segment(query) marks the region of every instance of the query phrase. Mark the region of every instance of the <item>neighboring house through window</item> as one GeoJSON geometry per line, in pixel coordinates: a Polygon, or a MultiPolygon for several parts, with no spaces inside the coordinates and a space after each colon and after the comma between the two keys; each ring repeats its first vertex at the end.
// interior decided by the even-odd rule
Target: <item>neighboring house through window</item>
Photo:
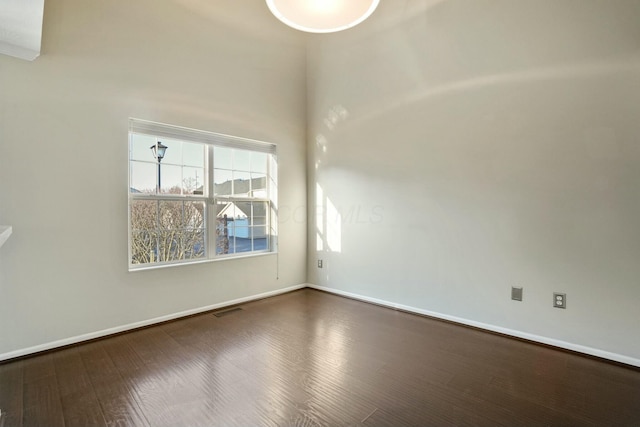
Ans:
{"type": "Polygon", "coordinates": [[[129,141],[129,264],[132,269],[249,255],[275,251],[276,235],[277,166],[275,145],[263,142],[135,119],[130,119],[129,141]]]}

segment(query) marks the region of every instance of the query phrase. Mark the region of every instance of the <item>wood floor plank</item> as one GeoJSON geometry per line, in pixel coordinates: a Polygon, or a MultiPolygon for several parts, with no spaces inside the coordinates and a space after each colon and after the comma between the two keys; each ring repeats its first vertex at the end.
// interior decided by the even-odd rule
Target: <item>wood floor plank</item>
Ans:
{"type": "Polygon", "coordinates": [[[92,342],[77,349],[101,407],[102,413],[108,426],[121,426],[148,427],[149,423],[140,407],[139,398],[134,390],[130,388],[120,375],[109,355],[104,350],[101,342],[92,342]]]}
{"type": "Polygon", "coordinates": [[[5,364],[0,364],[0,409],[2,412],[2,422],[5,427],[13,426],[18,427],[22,427],[23,403],[23,361],[17,361],[17,362],[5,364]]]}
{"type": "Polygon", "coordinates": [[[42,354],[23,360],[24,378],[24,383],[28,383],[38,381],[45,377],[55,376],[55,367],[53,363],[53,356],[50,354],[42,354]]]}
{"type": "Polygon", "coordinates": [[[144,364],[135,351],[130,347],[128,338],[124,335],[120,335],[108,340],[102,342],[104,351],[106,352],[116,368],[117,368],[121,375],[131,375],[135,372],[143,368],[144,364]]]}
{"type": "Polygon", "coordinates": [[[106,426],[106,421],[92,384],[76,346],[54,353],[54,363],[65,423],[65,427],[106,426]]]}
{"type": "Polygon", "coordinates": [[[54,364],[54,352],[49,354],[39,355],[24,361],[23,408],[23,426],[26,427],[32,426],[36,427],[45,425],[52,427],[65,426],[64,416],[54,364]]]}
{"type": "Polygon", "coordinates": [[[0,407],[6,415],[4,427],[45,426],[311,426],[557,426],[640,426],[640,370],[427,318],[307,289],[271,298],[244,304],[235,312],[219,318],[207,313],[14,362],[0,364],[0,407]]]}

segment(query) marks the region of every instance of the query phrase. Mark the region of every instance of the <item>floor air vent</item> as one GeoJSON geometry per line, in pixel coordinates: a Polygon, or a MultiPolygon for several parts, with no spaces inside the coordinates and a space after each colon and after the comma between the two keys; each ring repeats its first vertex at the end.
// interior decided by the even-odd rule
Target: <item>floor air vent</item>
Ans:
{"type": "Polygon", "coordinates": [[[233,314],[237,312],[242,311],[242,308],[238,307],[234,308],[232,308],[227,310],[223,310],[216,312],[213,313],[214,316],[218,317],[222,317],[228,315],[233,314]]]}

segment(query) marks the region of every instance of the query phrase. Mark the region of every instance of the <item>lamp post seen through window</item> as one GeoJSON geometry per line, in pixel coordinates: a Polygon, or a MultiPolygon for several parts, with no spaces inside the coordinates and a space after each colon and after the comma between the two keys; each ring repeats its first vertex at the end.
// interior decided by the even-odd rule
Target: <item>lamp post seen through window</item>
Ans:
{"type": "Polygon", "coordinates": [[[164,145],[159,141],[155,141],[157,142],[149,148],[152,150],[153,157],[157,159],[157,186],[156,190],[157,194],[161,194],[161,162],[165,155],[166,150],[168,147],[164,145]]]}

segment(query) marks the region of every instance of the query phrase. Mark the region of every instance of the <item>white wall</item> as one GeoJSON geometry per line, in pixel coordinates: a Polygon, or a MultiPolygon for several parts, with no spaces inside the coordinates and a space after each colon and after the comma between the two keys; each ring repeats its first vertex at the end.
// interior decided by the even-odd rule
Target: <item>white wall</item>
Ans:
{"type": "Polygon", "coordinates": [[[316,206],[322,220],[309,230],[309,281],[331,289],[551,342],[640,365],[639,315],[640,287],[640,24],[640,2],[620,0],[473,0],[412,1],[382,2],[370,20],[347,32],[314,38],[309,48],[308,77],[309,201],[316,206]],[[552,292],[567,292],[568,309],[552,308],[552,292]],[[524,302],[510,300],[510,286],[524,286],[524,302]],[[325,269],[316,268],[316,259],[325,259],[325,269]]]}
{"type": "Polygon", "coordinates": [[[45,7],[42,56],[32,63],[0,55],[0,224],[13,225],[13,235],[0,250],[0,356],[14,354],[56,341],[305,283],[306,222],[288,217],[281,218],[279,242],[279,279],[276,279],[276,255],[130,273],[127,269],[127,201],[128,117],[133,117],[278,143],[281,206],[298,207],[306,204],[305,137],[305,39],[273,18],[263,0],[136,0],[47,0],[45,7]]]}

